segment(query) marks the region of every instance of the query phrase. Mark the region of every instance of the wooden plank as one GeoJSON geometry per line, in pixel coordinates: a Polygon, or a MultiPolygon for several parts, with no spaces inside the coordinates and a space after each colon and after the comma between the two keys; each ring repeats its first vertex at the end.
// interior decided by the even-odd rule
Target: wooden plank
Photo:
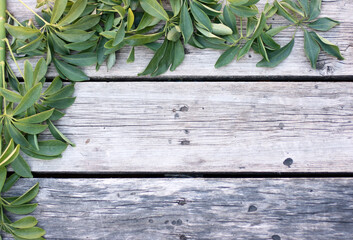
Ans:
{"type": "MultiPolygon", "coordinates": [[[[257,76],[261,77],[290,76],[349,76],[353,75],[353,50],[352,46],[353,22],[353,15],[350,13],[353,8],[353,1],[347,0],[323,0],[322,7],[322,16],[330,17],[341,22],[341,25],[328,32],[321,34],[334,43],[339,45],[346,60],[340,61],[324,54],[319,56],[318,70],[311,69],[309,62],[305,56],[303,48],[303,35],[299,30],[297,34],[297,40],[291,56],[283,63],[278,67],[273,69],[255,68],[256,63],[262,58],[251,52],[243,59],[219,70],[214,69],[214,65],[221,51],[213,50],[202,50],[193,48],[188,46],[186,50],[187,54],[184,62],[176,71],[167,73],[162,77],[167,78],[183,78],[192,76],[197,77],[206,77],[213,78],[226,77],[257,76]]],[[[153,52],[143,47],[136,48],[136,61],[130,65],[126,63],[130,49],[126,47],[119,52],[117,65],[109,72],[103,66],[98,74],[94,66],[90,67],[85,70],[88,75],[94,78],[105,78],[123,79],[135,77],[146,67],[149,61],[153,57],[153,52]]],[[[31,13],[16,1],[8,1],[10,11],[17,17],[22,20],[33,16],[31,13]]],[[[289,42],[295,30],[293,27],[278,35],[276,39],[283,45],[289,42]]],[[[275,26],[287,24],[285,20],[281,17],[277,17],[269,20],[275,26]]],[[[23,0],[30,6],[34,7],[36,4],[36,0],[23,0]]],[[[267,1],[262,0],[259,2],[260,10],[267,1]]],[[[48,75],[52,77],[57,75],[52,69],[48,75]]]]}
{"type": "Polygon", "coordinates": [[[353,83],[273,82],[115,82],[87,82],[76,84],[77,101],[67,112],[66,116],[58,122],[59,128],[78,145],[74,148],[69,147],[61,159],[51,161],[31,160],[32,169],[37,172],[89,172],[93,173],[126,172],[304,172],[353,172],[352,134],[353,130],[353,83]]]}
{"type": "MultiPolygon", "coordinates": [[[[322,179],[39,179],[41,190],[36,200],[41,204],[33,215],[37,217],[41,226],[47,230],[46,239],[93,239],[159,240],[220,239],[272,239],[295,240],[299,239],[314,240],[330,240],[334,239],[347,240],[352,239],[353,220],[352,179],[329,179],[322,179]]],[[[37,180],[21,180],[14,192],[22,192],[37,180]]]]}

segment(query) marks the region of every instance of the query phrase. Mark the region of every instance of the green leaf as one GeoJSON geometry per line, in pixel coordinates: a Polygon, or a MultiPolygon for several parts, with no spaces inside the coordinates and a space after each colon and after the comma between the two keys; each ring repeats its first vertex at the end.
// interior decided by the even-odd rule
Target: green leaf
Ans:
{"type": "Polygon", "coordinates": [[[119,27],[118,30],[115,35],[113,42],[113,46],[116,46],[124,40],[125,35],[125,31],[123,22],[122,22],[119,27]]]}
{"type": "Polygon", "coordinates": [[[50,23],[56,23],[60,18],[63,14],[67,5],[68,0],[58,0],[60,1],[55,1],[53,9],[51,18],[50,23]]]}
{"type": "Polygon", "coordinates": [[[245,6],[249,6],[257,4],[260,0],[248,0],[248,2],[242,5],[245,6]]]}
{"type": "Polygon", "coordinates": [[[219,9],[217,10],[215,6],[210,5],[202,3],[201,2],[201,1],[194,0],[196,1],[192,2],[196,5],[204,12],[209,16],[212,18],[213,17],[217,17],[222,13],[221,9],[219,9]]]}
{"type": "MultiPolygon", "coordinates": [[[[64,98],[56,100],[44,100],[43,103],[44,104],[50,107],[60,109],[65,109],[71,106],[75,101],[76,97],[68,97],[64,98]]],[[[55,112],[56,111],[54,111],[53,116],[55,112]]]]}
{"type": "Polygon", "coordinates": [[[5,27],[10,34],[11,35],[16,38],[19,39],[24,40],[29,39],[33,37],[39,36],[42,33],[37,29],[33,29],[29,27],[15,26],[13,26],[7,23],[5,23],[5,27]]]}
{"type": "Polygon", "coordinates": [[[41,45],[44,38],[43,34],[42,36],[41,34],[39,37],[25,45],[17,49],[16,52],[19,54],[24,53],[28,53],[37,50],[41,45]]]}
{"type": "Polygon", "coordinates": [[[155,52],[159,49],[162,44],[163,43],[154,42],[152,43],[145,44],[145,46],[155,52]]]}
{"type": "Polygon", "coordinates": [[[181,31],[179,27],[178,26],[174,26],[176,27],[171,28],[168,33],[167,35],[167,39],[171,41],[175,41],[174,42],[180,39],[181,33],[181,31]]]}
{"type": "Polygon", "coordinates": [[[29,61],[27,59],[24,63],[24,79],[26,90],[28,90],[32,88],[34,84],[33,72],[33,68],[29,61]]]}
{"type": "Polygon", "coordinates": [[[2,156],[0,158],[0,168],[7,166],[9,164],[15,160],[19,154],[20,149],[20,145],[17,145],[11,152],[10,154],[6,155],[6,152],[2,154],[2,156]]]}
{"type": "Polygon", "coordinates": [[[7,170],[6,167],[1,167],[0,170],[0,190],[2,191],[3,188],[5,183],[7,174],[7,170]]]}
{"type": "Polygon", "coordinates": [[[57,35],[64,40],[68,42],[84,42],[91,38],[95,32],[96,31],[85,32],[87,31],[76,29],[70,29],[72,30],[67,30],[63,32],[56,32],[57,35]]]}
{"type": "Polygon", "coordinates": [[[39,155],[46,156],[53,156],[53,157],[57,156],[61,154],[66,150],[67,146],[67,144],[59,140],[48,140],[46,141],[42,141],[38,143],[39,145],[39,150],[31,149],[24,149],[39,155]]]}
{"type": "Polygon", "coordinates": [[[210,48],[215,49],[226,50],[230,47],[228,45],[224,43],[224,40],[220,39],[213,39],[201,36],[201,35],[195,37],[194,42],[196,47],[200,47],[201,44],[201,48],[210,48]]]}
{"type": "Polygon", "coordinates": [[[132,27],[134,23],[134,14],[131,9],[130,7],[128,11],[127,22],[127,31],[131,31],[130,30],[132,27]]]}
{"type": "MultiPolygon", "coordinates": [[[[209,39],[215,39],[222,42],[223,43],[224,43],[224,39],[221,38],[205,29],[197,23],[196,27],[199,32],[203,35],[209,39]]],[[[217,33],[217,30],[216,31],[217,33]]]]}
{"type": "Polygon", "coordinates": [[[308,21],[310,21],[316,18],[320,15],[321,10],[321,6],[322,0],[311,0],[310,3],[310,12],[308,21]]]}
{"type": "Polygon", "coordinates": [[[315,30],[322,31],[327,31],[340,24],[339,23],[339,22],[326,17],[327,18],[320,18],[315,21],[308,24],[308,28],[309,27],[315,30]]]}
{"type": "Polygon", "coordinates": [[[231,5],[236,6],[241,6],[247,3],[249,0],[228,0],[228,3],[229,1],[231,5]]]}
{"type": "Polygon", "coordinates": [[[304,30],[304,47],[305,53],[309,60],[310,60],[312,68],[316,69],[316,65],[320,51],[320,48],[318,44],[314,39],[311,34],[309,34],[307,30],[304,30]]]}
{"type": "Polygon", "coordinates": [[[267,67],[272,68],[277,66],[287,58],[290,54],[293,48],[294,44],[294,37],[288,44],[283,47],[279,49],[268,53],[269,62],[265,59],[262,60],[255,66],[260,67],[267,67]]]}
{"type": "Polygon", "coordinates": [[[238,6],[230,5],[230,8],[232,12],[236,15],[240,17],[252,17],[257,15],[258,11],[258,10],[250,8],[251,7],[243,6],[238,6]]]}
{"type": "Polygon", "coordinates": [[[285,18],[290,21],[294,23],[296,23],[296,20],[277,0],[275,0],[274,3],[274,4],[277,8],[277,13],[285,18]]]}
{"type": "Polygon", "coordinates": [[[159,63],[163,57],[167,47],[167,40],[165,40],[161,46],[155,53],[155,54],[144,71],[143,72],[138,74],[139,76],[144,75],[148,75],[153,73],[157,68],[159,63]]]}
{"type": "Polygon", "coordinates": [[[268,1],[265,5],[264,10],[264,12],[267,18],[269,18],[273,16],[275,13],[276,15],[277,9],[277,7],[271,4],[269,4],[268,1]]]}
{"type": "Polygon", "coordinates": [[[212,33],[213,33],[220,36],[229,35],[233,34],[233,32],[231,28],[225,25],[220,23],[220,24],[213,23],[211,24],[212,26],[212,33]]]}
{"type": "Polygon", "coordinates": [[[159,63],[157,68],[156,71],[151,74],[151,76],[157,76],[162,74],[166,72],[169,68],[172,62],[172,55],[173,51],[174,43],[175,42],[167,41],[167,47],[164,53],[164,55],[159,63]]]}
{"type": "Polygon", "coordinates": [[[181,30],[184,40],[185,43],[189,42],[194,30],[193,28],[193,24],[185,2],[184,3],[183,5],[182,5],[180,17],[180,26],[181,30]]]}
{"type": "Polygon", "coordinates": [[[194,1],[190,1],[190,9],[192,14],[196,21],[202,25],[202,26],[210,32],[212,32],[212,27],[210,18],[208,17],[206,13],[201,10],[197,5],[192,2],[194,1]]]}
{"type": "Polygon", "coordinates": [[[254,31],[259,22],[255,17],[249,17],[248,19],[247,17],[246,33],[246,37],[249,37],[254,31]]]}
{"type": "Polygon", "coordinates": [[[49,128],[49,129],[52,134],[56,139],[67,143],[68,144],[69,144],[74,147],[76,145],[68,139],[65,135],[60,132],[52,122],[53,121],[47,120],[47,121],[49,128]]]}
{"type": "Polygon", "coordinates": [[[61,58],[66,62],[72,64],[76,66],[89,66],[93,65],[97,63],[97,54],[93,52],[83,52],[85,53],[80,53],[76,54],[61,56],[61,58]]]}
{"type": "Polygon", "coordinates": [[[173,51],[175,52],[171,55],[173,55],[172,64],[170,68],[170,71],[173,71],[183,62],[185,55],[184,47],[180,39],[179,40],[175,42],[175,45],[173,51]]]}
{"type": "Polygon", "coordinates": [[[90,40],[88,41],[75,43],[65,44],[64,47],[71,50],[78,51],[83,51],[96,46],[97,44],[97,40],[90,40]]]}
{"type": "Polygon", "coordinates": [[[232,62],[238,53],[240,49],[239,46],[235,46],[231,47],[227,50],[221,54],[221,55],[218,59],[215,65],[215,68],[219,68],[227,65],[232,62]]]}
{"type": "MultiPolygon", "coordinates": [[[[64,46],[66,43],[60,38],[55,34],[54,33],[50,33],[49,35],[48,33],[48,42],[51,50],[55,51],[56,52],[63,55],[70,54],[70,51],[66,48],[64,46]]],[[[47,52],[51,54],[49,55],[52,55],[51,51],[49,51],[47,52]]],[[[55,59],[54,56],[53,59],[55,59]]],[[[50,64],[50,61],[49,62],[50,64]]]]}
{"type": "Polygon", "coordinates": [[[259,51],[260,53],[266,61],[269,61],[268,55],[262,39],[260,35],[257,39],[258,45],[259,47],[259,51]]]}
{"type": "Polygon", "coordinates": [[[22,205],[16,206],[8,205],[4,205],[4,208],[8,211],[15,214],[22,215],[28,214],[33,212],[35,210],[38,205],[39,204],[24,204],[22,205]]]}
{"type": "Polygon", "coordinates": [[[35,198],[38,193],[39,189],[39,183],[36,183],[35,185],[22,195],[12,202],[11,203],[12,206],[18,206],[29,202],[35,198]]]}
{"type": "Polygon", "coordinates": [[[109,55],[107,61],[107,69],[109,70],[115,65],[116,61],[116,54],[115,52],[110,54],[109,55]]]}
{"type": "Polygon", "coordinates": [[[223,10],[224,23],[229,27],[231,28],[234,34],[236,34],[238,33],[237,24],[236,26],[237,21],[235,16],[232,12],[229,6],[227,5],[226,5],[223,10]]]}
{"type": "Polygon", "coordinates": [[[33,228],[21,229],[14,229],[12,230],[15,235],[22,238],[29,239],[37,239],[41,237],[46,234],[45,230],[42,229],[37,227],[31,227],[33,228]]]}
{"type": "Polygon", "coordinates": [[[263,30],[266,25],[266,17],[264,13],[262,13],[260,19],[259,19],[257,24],[253,35],[252,36],[253,40],[254,39],[260,36],[263,31],[263,30]]]}
{"type": "MultiPolygon", "coordinates": [[[[13,174],[7,178],[3,186],[1,191],[2,193],[6,192],[11,189],[11,188],[18,180],[19,178],[20,180],[20,176],[15,173],[13,174]]],[[[4,168],[5,170],[7,169],[5,168],[4,168]]]]}
{"type": "Polygon", "coordinates": [[[33,178],[33,176],[31,172],[31,169],[27,162],[23,159],[23,157],[19,154],[15,160],[11,163],[11,166],[17,175],[18,175],[25,178],[33,178]]]}
{"type": "Polygon", "coordinates": [[[116,32],[114,31],[103,31],[105,32],[101,32],[100,35],[108,39],[114,39],[116,35],[116,32]]]}
{"type": "Polygon", "coordinates": [[[180,0],[170,0],[170,3],[175,17],[176,16],[179,14],[179,13],[181,9],[181,7],[182,1],[180,0]]]}
{"type": "Polygon", "coordinates": [[[13,139],[16,144],[20,144],[23,147],[29,147],[30,144],[29,143],[25,137],[10,123],[7,122],[9,121],[5,121],[5,126],[8,131],[10,135],[13,139]]]}
{"type": "Polygon", "coordinates": [[[54,58],[53,61],[55,66],[63,76],[64,77],[72,81],[82,81],[89,80],[88,76],[78,68],[71,65],[62,61],[58,60],[54,58]]]}
{"type": "Polygon", "coordinates": [[[261,35],[261,37],[263,41],[264,44],[271,50],[275,50],[280,48],[280,46],[277,42],[276,43],[270,35],[264,32],[261,35]]]}
{"type": "Polygon", "coordinates": [[[74,29],[87,30],[91,29],[96,26],[99,22],[101,18],[102,17],[98,14],[96,14],[92,15],[84,16],[74,23],[63,27],[62,29],[65,30],[74,29]]]}
{"type": "Polygon", "coordinates": [[[138,28],[137,26],[136,31],[139,31],[146,28],[151,25],[156,18],[152,16],[145,12],[142,18],[139,23],[138,28]]]}
{"type": "Polygon", "coordinates": [[[317,41],[320,46],[322,50],[331,55],[335,57],[339,60],[344,60],[344,57],[342,56],[338,47],[329,41],[318,34],[314,32],[310,32],[311,36],[317,41]]]}
{"type": "Polygon", "coordinates": [[[39,100],[41,93],[42,88],[42,84],[40,83],[38,83],[30,89],[23,97],[22,99],[14,110],[12,114],[15,115],[20,114],[27,110],[30,107],[36,102],[39,100]]]}
{"type": "Polygon", "coordinates": [[[301,6],[304,11],[306,16],[308,16],[310,11],[309,0],[298,0],[299,5],[301,6]]]}
{"type": "Polygon", "coordinates": [[[1,158],[1,161],[9,156],[13,153],[14,147],[14,141],[15,140],[11,139],[8,144],[5,150],[2,152],[1,156],[0,160],[1,158]]]}
{"type": "Polygon", "coordinates": [[[53,101],[62,99],[67,97],[71,97],[73,94],[75,89],[74,87],[75,85],[73,84],[69,84],[71,85],[67,85],[55,93],[46,97],[45,96],[45,100],[48,100],[53,101]]]}
{"type": "Polygon", "coordinates": [[[36,218],[32,216],[27,216],[25,217],[10,224],[8,224],[12,227],[22,229],[31,228],[37,225],[38,222],[36,218]]]}
{"type": "Polygon", "coordinates": [[[45,77],[46,73],[47,73],[47,69],[48,67],[44,58],[41,58],[36,65],[33,76],[34,80],[34,84],[36,84],[45,77]]]}
{"type": "Polygon", "coordinates": [[[272,37],[276,35],[285,29],[289,27],[289,25],[285,26],[282,26],[274,28],[271,29],[266,32],[268,35],[272,37]]]}
{"type": "Polygon", "coordinates": [[[162,20],[168,21],[169,19],[169,17],[167,13],[159,3],[155,0],[140,0],[141,7],[142,7],[144,11],[148,13],[150,15],[162,20]]]}
{"type": "Polygon", "coordinates": [[[135,49],[136,48],[132,47],[128,58],[127,61],[129,63],[130,63],[134,62],[135,58],[135,49]]]}
{"type": "MultiPolygon", "coordinates": [[[[117,5],[113,4],[116,6],[111,7],[121,16],[119,17],[124,18],[126,12],[124,7],[120,6],[121,5],[117,5]]],[[[126,5],[126,7],[130,6],[128,5],[130,4],[126,5]]]]}
{"type": "Polygon", "coordinates": [[[16,93],[4,88],[0,88],[0,92],[1,96],[3,96],[7,101],[17,103],[21,101],[22,100],[22,96],[17,93],[16,93]]]}
{"type": "Polygon", "coordinates": [[[70,10],[66,16],[61,19],[62,20],[58,22],[58,26],[63,26],[67,25],[71,23],[81,16],[87,5],[87,0],[77,0],[72,6],[70,10]]]}
{"type": "Polygon", "coordinates": [[[297,14],[298,14],[303,17],[305,17],[305,14],[303,10],[295,3],[290,0],[282,0],[281,3],[282,6],[292,11],[297,14]]]}
{"type": "Polygon", "coordinates": [[[35,124],[25,123],[17,122],[13,122],[14,126],[19,130],[25,133],[32,134],[38,134],[42,132],[48,127],[47,125],[35,124]]]}
{"type": "Polygon", "coordinates": [[[63,84],[60,78],[61,77],[55,77],[54,79],[48,88],[44,91],[43,95],[51,95],[55,93],[61,89],[62,88],[62,84],[63,84]]]}
{"type": "Polygon", "coordinates": [[[238,60],[240,59],[248,53],[254,41],[254,39],[249,39],[251,40],[248,40],[245,44],[240,50],[238,54],[237,59],[238,60]]]}
{"type": "Polygon", "coordinates": [[[126,37],[124,41],[129,45],[132,46],[138,46],[153,42],[157,41],[158,39],[164,35],[164,32],[157,32],[159,33],[147,34],[148,35],[137,34],[132,36],[126,37]]]}

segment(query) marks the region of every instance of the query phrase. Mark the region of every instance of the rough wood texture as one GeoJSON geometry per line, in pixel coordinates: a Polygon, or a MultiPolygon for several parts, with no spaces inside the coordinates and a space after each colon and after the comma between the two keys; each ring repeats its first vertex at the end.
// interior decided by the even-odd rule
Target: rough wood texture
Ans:
{"type": "MultiPolygon", "coordinates": [[[[193,48],[188,46],[186,50],[187,54],[184,63],[174,72],[169,72],[164,75],[165,78],[204,77],[216,78],[223,77],[227,77],[234,78],[242,76],[258,76],[262,77],[285,76],[348,76],[353,75],[353,42],[352,38],[353,30],[353,15],[350,13],[353,8],[353,1],[349,0],[323,0],[322,9],[322,17],[330,17],[341,22],[341,25],[326,33],[321,34],[334,43],[339,45],[346,60],[340,61],[324,54],[319,56],[318,70],[311,69],[309,62],[305,56],[303,48],[303,34],[299,31],[297,34],[297,40],[291,56],[283,63],[278,67],[273,69],[255,68],[256,63],[261,60],[260,56],[250,52],[245,58],[238,62],[234,62],[226,67],[217,70],[213,67],[221,51],[213,50],[202,50],[193,48]]],[[[86,69],[86,73],[93,78],[105,78],[124,79],[134,77],[145,68],[153,55],[152,51],[142,47],[136,48],[136,61],[131,64],[125,63],[130,50],[127,46],[121,50],[118,55],[118,63],[111,71],[107,72],[105,66],[97,73],[94,66],[86,69]]],[[[22,20],[31,17],[33,18],[31,13],[15,0],[9,1],[9,9],[15,16],[22,20]]],[[[291,28],[277,36],[277,41],[283,45],[290,41],[295,29],[291,28]]],[[[285,20],[281,17],[277,17],[269,21],[275,26],[287,24],[285,20]]],[[[34,8],[36,4],[36,0],[24,0],[28,5],[34,8]]],[[[261,0],[259,4],[260,8],[267,2],[265,0],[261,0]]],[[[55,71],[50,71],[49,76],[56,76],[55,71]]]]}
{"type": "Polygon", "coordinates": [[[353,83],[338,83],[248,82],[242,83],[220,82],[104,82],[88,82],[76,84],[77,101],[67,112],[66,116],[58,122],[59,128],[77,144],[76,148],[69,148],[64,154],[63,158],[50,161],[35,160],[31,162],[33,170],[39,172],[190,172],[198,171],[213,172],[353,172],[352,134],[353,130],[353,83]],[[295,161],[288,167],[291,162],[288,157],[295,161]]]}
{"type": "MultiPolygon", "coordinates": [[[[41,190],[36,200],[40,203],[38,209],[34,214],[47,232],[46,239],[59,239],[160,240],[222,239],[253,240],[296,240],[300,239],[313,240],[352,240],[353,221],[352,178],[349,179],[195,179],[39,179],[41,190]]],[[[17,190],[23,191],[37,180],[25,180],[18,184],[17,190]]]]}

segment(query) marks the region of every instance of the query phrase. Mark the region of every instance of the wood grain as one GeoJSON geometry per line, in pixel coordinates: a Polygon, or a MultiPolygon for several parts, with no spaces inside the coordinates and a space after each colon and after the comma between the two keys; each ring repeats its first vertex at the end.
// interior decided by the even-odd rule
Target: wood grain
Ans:
{"type": "Polygon", "coordinates": [[[35,160],[31,161],[32,169],[37,172],[83,172],[87,173],[152,172],[340,172],[353,172],[353,138],[353,83],[304,82],[118,82],[87,82],[76,84],[77,102],[69,108],[65,117],[57,123],[60,130],[78,145],[74,148],[69,147],[61,159],[49,161],[35,160]]]}
{"type": "MultiPolygon", "coordinates": [[[[214,65],[221,52],[216,50],[201,50],[188,46],[186,49],[187,54],[184,62],[176,71],[167,73],[160,78],[171,78],[176,79],[189,77],[218,79],[226,77],[230,78],[245,77],[257,77],[274,79],[272,77],[295,76],[349,76],[353,75],[353,41],[352,37],[353,31],[353,15],[350,13],[353,8],[353,1],[349,0],[323,0],[321,17],[330,17],[341,22],[339,26],[326,33],[322,33],[323,36],[339,46],[346,60],[340,61],[324,54],[319,56],[318,70],[311,69],[309,61],[306,59],[303,48],[303,36],[302,32],[298,31],[296,44],[290,57],[278,67],[273,69],[257,68],[255,66],[257,62],[261,60],[261,57],[251,52],[243,59],[238,62],[234,62],[226,67],[216,70],[214,65]]],[[[153,52],[143,47],[136,48],[136,61],[130,65],[126,63],[130,49],[126,46],[117,55],[118,62],[116,66],[108,72],[104,66],[97,74],[94,66],[86,68],[85,71],[91,78],[115,79],[124,80],[129,78],[133,78],[146,67],[149,61],[153,57],[153,52]]],[[[33,15],[19,3],[15,0],[9,1],[9,8],[12,13],[21,20],[33,18],[33,15]]],[[[291,28],[278,35],[276,39],[282,46],[289,42],[296,29],[291,28]]],[[[285,20],[281,17],[277,17],[269,20],[269,22],[276,26],[287,24],[285,20]]],[[[30,6],[34,8],[36,4],[36,0],[23,0],[30,6]]],[[[49,76],[53,77],[57,75],[53,69],[49,72],[49,76]]],[[[259,4],[260,10],[267,1],[261,0],[259,4]]],[[[12,69],[17,69],[14,65],[12,69]]]]}
{"type": "MultiPolygon", "coordinates": [[[[47,232],[46,239],[71,239],[158,240],[198,240],[203,239],[242,240],[246,239],[267,240],[296,240],[300,239],[313,240],[351,240],[353,225],[352,179],[297,179],[292,179],[39,179],[41,190],[36,199],[40,204],[34,214],[38,219],[41,227],[45,228],[47,232]]],[[[37,180],[21,180],[14,192],[22,192],[37,180]]]]}

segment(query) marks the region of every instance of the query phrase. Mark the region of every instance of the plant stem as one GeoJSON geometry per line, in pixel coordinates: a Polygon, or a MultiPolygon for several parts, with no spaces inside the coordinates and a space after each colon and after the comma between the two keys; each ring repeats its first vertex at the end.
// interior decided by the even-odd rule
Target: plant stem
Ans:
{"type": "MultiPolygon", "coordinates": [[[[6,44],[8,48],[12,58],[16,65],[23,79],[24,79],[24,74],[23,74],[19,65],[17,61],[16,60],[16,59],[11,48],[11,46],[7,38],[3,39],[3,40],[6,44]]],[[[0,0],[1,1],[3,0],[0,0]]]]}
{"type": "MultiPolygon", "coordinates": [[[[6,21],[6,12],[7,4],[6,0],[0,0],[0,64],[1,62],[4,66],[5,65],[6,57],[6,43],[4,39],[6,39],[6,32],[5,25],[4,25],[6,21]]],[[[3,84],[4,79],[3,78],[0,82],[0,87],[1,87],[5,86],[3,84]]],[[[0,77],[4,76],[3,75],[2,73],[0,77]]],[[[3,71],[4,69],[5,68],[0,69],[3,71]]]]}
{"type": "Polygon", "coordinates": [[[10,12],[6,10],[7,15],[16,22],[19,26],[23,26],[10,12]]]}
{"type": "MultiPolygon", "coordinates": [[[[0,82],[0,88],[5,87],[5,71],[6,51],[6,43],[4,39],[6,39],[6,31],[5,26],[6,18],[7,0],[0,0],[0,58],[1,72],[0,78],[2,78],[0,82]]],[[[0,100],[0,106],[1,114],[6,111],[6,103],[5,98],[1,97],[0,100]]]]}
{"type": "MultiPolygon", "coordinates": [[[[20,2],[29,10],[35,15],[42,21],[47,25],[48,25],[50,24],[39,15],[31,8],[25,3],[21,0],[17,0],[20,2]]],[[[1,1],[2,1],[4,0],[0,0],[1,1]]]]}

